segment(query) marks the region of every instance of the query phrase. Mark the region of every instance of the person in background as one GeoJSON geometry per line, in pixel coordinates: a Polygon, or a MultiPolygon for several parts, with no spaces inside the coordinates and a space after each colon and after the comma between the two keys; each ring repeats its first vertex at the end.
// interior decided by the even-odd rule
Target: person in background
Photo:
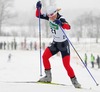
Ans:
{"type": "Polygon", "coordinates": [[[34,45],[34,50],[37,50],[38,48],[37,42],[35,40],[34,45]]]}
{"type": "Polygon", "coordinates": [[[12,61],[11,60],[11,58],[12,56],[10,52],[8,55],[8,62],[12,61]]]}
{"type": "Polygon", "coordinates": [[[97,63],[99,69],[100,67],[100,58],[98,54],[97,56],[97,63]]]}
{"type": "Polygon", "coordinates": [[[30,45],[30,50],[34,49],[33,48],[33,42],[31,40],[30,45]]]}
{"type": "Polygon", "coordinates": [[[86,52],[84,58],[85,64],[87,67],[87,56],[86,52]]]}
{"type": "Polygon", "coordinates": [[[94,68],[94,64],[95,58],[92,53],[91,55],[91,62],[92,68],[94,68]]]}

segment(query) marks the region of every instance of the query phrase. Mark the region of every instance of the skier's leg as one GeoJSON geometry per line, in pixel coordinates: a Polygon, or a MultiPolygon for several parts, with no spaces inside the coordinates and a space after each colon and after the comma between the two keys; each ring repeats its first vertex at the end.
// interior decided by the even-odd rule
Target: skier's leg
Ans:
{"type": "Polygon", "coordinates": [[[49,58],[54,55],[59,51],[57,48],[57,43],[56,42],[52,42],[51,45],[52,46],[47,47],[43,54],[42,59],[43,57],[43,63],[45,70],[47,70],[51,69],[51,67],[50,63],[49,58]]]}
{"type": "Polygon", "coordinates": [[[52,55],[52,53],[51,53],[49,48],[46,48],[46,49],[43,54],[42,59],[43,57],[43,63],[45,70],[45,76],[44,77],[39,79],[39,82],[51,82],[52,80],[51,69],[50,71],[51,67],[49,59],[52,55]]]}
{"type": "Polygon", "coordinates": [[[67,72],[69,77],[72,78],[75,76],[74,72],[71,66],[70,65],[70,49],[68,41],[66,41],[60,44],[60,48],[59,48],[61,52],[63,64],[67,72]]]}
{"type": "Polygon", "coordinates": [[[43,54],[42,59],[43,57],[43,63],[45,70],[50,70],[51,68],[50,62],[49,59],[52,55],[52,54],[49,48],[46,48],[46,49],[43,54]]]}
{"type": "Polygon", "coordinates": [[[51,82],[52,80],[51,67],[50,63],[49,58],[58,52],[58,50],[54,45],[53,43],[50,47],[47,47],[43,54],[42,59],[43,57],[43,63],[45,70],[45,72],[46,76],[45,76],[38,81],[40,82],[51,82]]]}
{"type": "Polygon", "coordinates": [[[78,88],[82,86],[78,83],[78,82],[74,72],[70,64],[70,52],[69,43],[67,41],[62,44],[66,45],[61,48],[63,49],[60,49],[62,56],[62,58],[63,64],[67,72],[67,73],[71,80],[73,85],[74,85],[74,87],[78,88]]]}
{"type": "Polygon", "coordinates": [[[71,66],[70,65],[70,55],[68,56],[66,56],[62,58],[63,64],[67,72],[69,77],[72,78],[75,76],[74,72],[71,66]]]}
{"type": "Polygon", "coordinates": [[[66,56],[64,57],[63,58],[63,64],[67,72],[69,77],[70,77],[71,81],[74,86],[74,87],[78,88],[82,87],[81,86],[78,82],[74,72],[71,66],[70,65],[70,56],[66,56]]]}

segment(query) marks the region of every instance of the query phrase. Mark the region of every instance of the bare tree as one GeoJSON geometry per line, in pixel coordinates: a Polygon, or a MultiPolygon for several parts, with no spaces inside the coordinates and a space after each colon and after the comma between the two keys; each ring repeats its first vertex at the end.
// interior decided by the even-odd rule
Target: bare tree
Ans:
{"type": "Polygon", "coordinates": [[[6,23],[7,19],[11,18],[12,17],[10,12],[10,8],[12,4],[12,0],[0,0],[0,35],[3,35],[1,34],[2,32],[1,28],[4,23],[6,23]]]}
{"type": "Polygon", "coordinates": [[[76,19],[73,23],[76,29],[76,30],[80,30],[76,32],[76,36],[81,37],[88,37],[86,36],[90,37],[94,37],[95,36],[94,33],[94,24],[95,26],[94,21],[94,17],[92,13],[93,12],[86,13],[85,11],[85,13],[79,16],[78,19],[76,19]],[[85,32],[85,36],[84,34],[85,32]]]}
{"type": "Polygon", "coordinates": [[[99,27],[100,23],[100,17],[98,16],[97,15],[94,19],[95,25],[95,27],[96,31],[95,29],[96,33],[96,41],[98,44],[98,39],[100,35],[100,25],[99,27]]]}
{"type": "Polygon", "coordinates": [[[74,21],[73,22],[73,28],[72,29],[76,30],[74,31],[73,32],[74,36],[77,37],[77,38],[79,42],[79,38],[82,37],[82,33],[84,25],[83,23],[83,19],[79,17],[79,18],[74,21]]]}

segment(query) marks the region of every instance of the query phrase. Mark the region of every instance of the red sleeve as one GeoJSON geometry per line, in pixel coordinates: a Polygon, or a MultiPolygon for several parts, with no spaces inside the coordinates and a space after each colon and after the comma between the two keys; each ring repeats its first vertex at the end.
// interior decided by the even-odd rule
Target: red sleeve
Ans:
{"type": "Polygon", "coordinates": [[[70,25],[66,23],[65,22],[62,26],[63,29],[67,29],[67,30],[71,29],[70,25]]]}
{"type": "Polygon", "coordinates": [[[36,17],[39,17],[39,14],[41,14],[41,10],[37,9],[36,10],[36,17]]]}

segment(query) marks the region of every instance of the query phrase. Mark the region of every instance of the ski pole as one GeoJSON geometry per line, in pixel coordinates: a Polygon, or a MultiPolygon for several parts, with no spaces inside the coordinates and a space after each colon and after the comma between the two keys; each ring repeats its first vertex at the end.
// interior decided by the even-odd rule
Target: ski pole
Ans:
{"type": "Polygon", "coordinates": [[[39,42],[40,54],[40,76],[42,76],[42,66],[41,53],[41,27],[40,14],[40,7],[39,9],[39,42]]]}
{"type": "Polygon", "coordinates": [[[73,45],[69,39],[64,31],[60,25],[60,27],[63,33],[66,37],[68,41],[71,45],[76,53],[83,64],[87,70],[93,80],[96,84],[97,87],[99,85],[89,70],[85,64],[82,59],[73,45]]]}

